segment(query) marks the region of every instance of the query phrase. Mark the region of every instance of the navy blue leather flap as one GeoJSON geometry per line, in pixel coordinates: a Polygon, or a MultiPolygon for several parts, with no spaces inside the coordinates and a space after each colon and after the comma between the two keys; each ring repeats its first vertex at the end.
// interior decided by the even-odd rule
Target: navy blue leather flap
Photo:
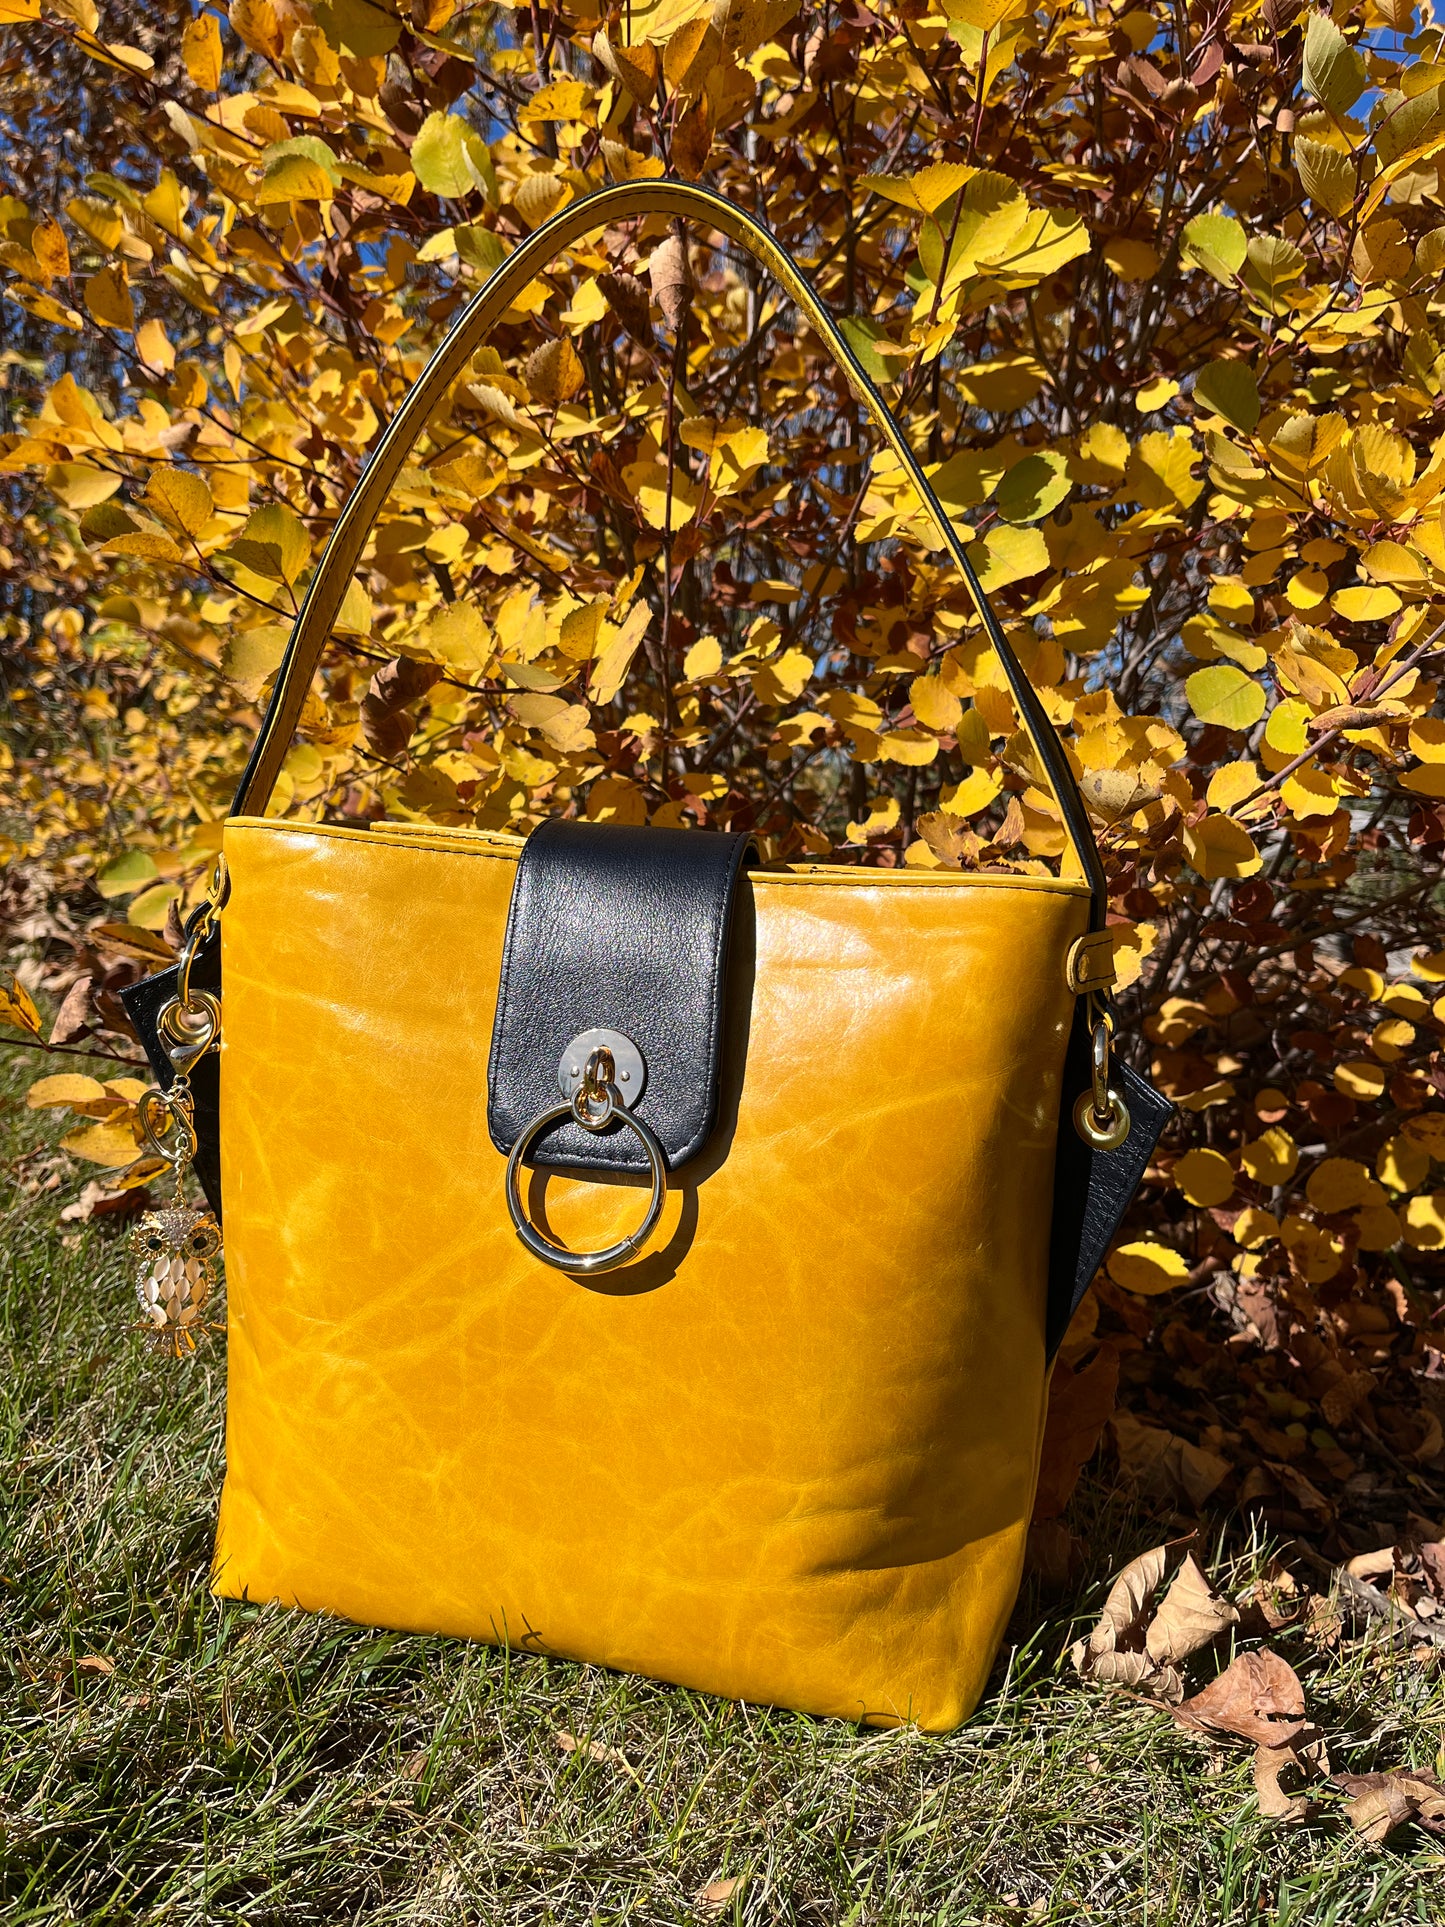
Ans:
{"type": "MultiPolygon", "coordinates": [[[[662,1145],[671,1169],[702,1150],[716,1122],[727,953],[734,901],[752,845],[746,835],[549,820],[531,834],[520,859],[510,905],[489,1069],[488,1130],[497,1149],[508,1152],[535,1117],[561,1102],[557,1070],[568,1045],[580,1034],[598,1028],[620,1032],[639,1049],[645,1065],[644,1093],[634,1108],[662,1145]]],[[[595,1136],[568,1118],[541,1135],[527,1161],[587,1170],[646,1170],[646,1159],[634,1133],[616,1123],[595,1136]]]]}

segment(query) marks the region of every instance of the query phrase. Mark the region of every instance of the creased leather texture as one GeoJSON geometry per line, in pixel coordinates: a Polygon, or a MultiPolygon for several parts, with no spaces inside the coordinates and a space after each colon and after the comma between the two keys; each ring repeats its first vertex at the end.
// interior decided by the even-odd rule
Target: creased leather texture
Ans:
{"type": "MultiPolygon", "coordinates": [[[[198,1149],[192,1167],[211,1209],[220,1217],[222,1189],[220,1170],[219,1103],[219,1058],[214,1050],[197,1062],[190,1075],[198,1149]]],[[[171,966],[120,991],[122,1002],[144,1048],[160,1089],[169,1090],[175,1071],[156,1027],[160,1011],[176,994],[178,966],[171,966]]],[[[214,934],[199,946],[192,970],[192,982],[196,988],[219,992],[221,987],[221,952],[219,934],[214,934]]]]}
{"type": "MultiPolygon", "coordinates": [[[[506,1641],[739,1697],[856,1719],[954,1727],[981,1693],[1017,1589],[1043,1422],[1050,1191],[1071,1000],[1062,961],[1089,918],[1087,886],[1050,879],[836,869],[744,877],[732,929],[717,1126],[703,1153],[673,1175],[654,1243],[636,1263],[587,1282],[531,1259],[513,1235],[503,1196],[504,1161],[487,1132],[487,1056],[517,844],[240,819],[228,823],[221,1093],[230,1335],[227,1467],[213,1577],[219,1594],[291,1603],[367,1623],[506,1641]]],[[[529,1210],[571,1245],[601,1245],[638,1221],[644,1194],[632,1177],[574,1178],[538,1170],[529,1178],[529,1210]]]]}
{"type": "MultiPolygon", "coordinates": [[[[505,1154],[536,1115],[560,1102],[557,1067],[570,1040],[597,1026],[619,1031],[639,1047],[647,1079],[635,1113],[651,1126],[673,1170],[702,1150],[716,1118],[723,1021],[724,968],[737,878],[753,844],[746,835],[551,820],[540,825],[525,842],[511,895],[489,1069],[489,1129],[493,1144],[505,1154]]],[[[527,1163],[587,1170],[648,1170],[647,1158],[634,1133],[619,1123],[596,1135],[565,1119],[540,1137],[527,1163]]]]}
{"type": "Polygon", "coordinates": [[[1130,1110],[1131,1128],[1124,1142],[1112,1151],[1098,1151],[1081,1140],[1072,1123],[1073,1102],[1092,1083],[1088,1007],[1081,1004],[1075,1017],[1065,1063],[1054,1188],[1048,1302],[1047,1353],[1052,1358],[1081,1300],[1098,1272],[1175,1107],[1127,1064],[1116,1058],[1111,1064],[1110,1081],[1130,1110]]]}

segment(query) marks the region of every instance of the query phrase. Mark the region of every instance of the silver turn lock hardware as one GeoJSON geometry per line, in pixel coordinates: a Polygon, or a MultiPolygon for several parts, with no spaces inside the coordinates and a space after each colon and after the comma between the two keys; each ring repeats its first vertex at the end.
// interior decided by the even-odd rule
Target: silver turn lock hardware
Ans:
{"type": "Polygon", "coordinates": [[[556,1074],[564,1102],[540,1112],[517,1138],[508,1157],[505,1187],[509,1212],[520,1240],[531,1254],[554,1268],[590,1275],[616,1268],[638,1254],[658,1222],[666,1195],[666,1161],[662,1147],[648,1126],[631,1112],[646,1084],[646,1064],[636,1045],[622,1033],[596,1027],[577,1035],[564,1052],[556,1074]],[[612,1245],[591,1253],[574,1252],[550,1239],[527,1218],[521,1194],[520,1175],[526,1153],[544,1130],[568,1117],[590,1133],[598,1134],[615,1121],[624,1125],[637,1136],[648,1158],[652,1191],[643,1221],[632,1234],[612,1245]]]}

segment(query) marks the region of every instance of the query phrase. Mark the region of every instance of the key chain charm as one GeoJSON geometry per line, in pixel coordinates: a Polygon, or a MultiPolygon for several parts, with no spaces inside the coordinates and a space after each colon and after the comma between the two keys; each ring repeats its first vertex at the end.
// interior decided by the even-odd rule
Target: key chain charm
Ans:
{"type": "Polygon", "coordinates": [[[190,969],[198,945],[214,922],[214,906],[208,901],[183,947],[177,994],[161,1011],[156,1024],[175,1073],[168,1091],[155,1086],[144,1093],[136,1107],[148,1151],[171,1168],[175,1182],[170,1203],[144,1215],[129,1238],[133,1279],[142,1316],[139,1328],[159,1348],[178,1358],[194,1352],[202,1335],[221,1328],[206,1322],[205,1311],[217,1279],[215,1261],[221,1251],[221,1229],[212,1211],[187,1203],[184,1179],[198,1149],[190,1074],[197,1062],[219,1043],[221,1016],[219,1000],[210,992],[190,987],[190,969]]]}

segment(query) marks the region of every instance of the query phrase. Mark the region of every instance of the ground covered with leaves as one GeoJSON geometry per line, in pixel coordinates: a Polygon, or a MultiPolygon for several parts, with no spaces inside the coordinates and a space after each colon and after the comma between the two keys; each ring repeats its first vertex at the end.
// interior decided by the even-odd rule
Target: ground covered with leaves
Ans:
{"type": "Polygon", "coordinates": [[[223,1346],[185,1365],[155,1357],[133,1336],[117,1214],[65,1219],[79,1183],[24,1100],[12,1065],[3,1117],[6,1170],[0,1288],[0,1678],[0,1910],[19,1922],[591,1921],[1056,1922],[1388,1924],[1445,1920],[1445,1855],[1432,1772],[1445,1730],[1445,1650],[1407,1618],[1408,1582],[1383,1612],[1353,1599],[1352,1586],[1389,1592],[1390,1576],[1345,1581],[1229,1517],[1118,1576],[1126,1561],[1188,1525],[1177,1508],[1127,1489],[1107,1449],[1072,1502],[1066,1525],[1088,1552],[1064,1588],[1031,1576],[983,1706],[962,1731],[940,1739],[739,1706],[570,1664],[210,1600],[205,1580],[222,1447],[223,1346]],[[1259,1753],[1274,1753],[1275,1807],[1259,1753]]]}

